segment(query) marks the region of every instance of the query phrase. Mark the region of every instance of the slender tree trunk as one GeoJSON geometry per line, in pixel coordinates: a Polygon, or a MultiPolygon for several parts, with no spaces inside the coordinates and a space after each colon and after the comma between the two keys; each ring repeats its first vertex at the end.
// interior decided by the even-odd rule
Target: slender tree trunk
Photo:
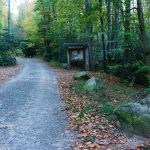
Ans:
{"type": "Polygon", "coordinates": [[[2,28],[2,0],[0,0],[0,31],[2,28]]]}
{"type": "Polygon", "coordinates": [[[10,36],[11,32],[11,14],[10,9],[11,11],[10,4],[10,0],[8,0],[8,33],[10,36]]]}
{"type": "Polygon", "coordinates": [[[108,27],[107,26],[108,33],[108,40],[107,43],[108,41],[107,48],[107,56],[109,63],[111,62],[111,58],[110,54],[111,50],[111,1],[109,0],[105,1],[107,2],[107,19],[108,27]]]}
{"type": "Polygon", "coordinates": [[[131,7],[131,0],[125,0],[125,12],[124,16],[125,14],[124,22],[125,36],[124,37],[125,45],[124,49],[125,47],[124,54],[124,63],[128,63],[130,60],[130,54],[131,47],[131,43],[130,39],[131,41],[130,36],[130,20],[131,16],[130,18],[131,14],[130,13],[131,9],[130,11],[131,7]]]}
{"type": "Polygon", "coordinates": [[[142,45],[144,52],[144,59],[146,64],[149,65],[150,65],[150,48],[148,46],[148,42],[146,38],[145,26],[144,21],[144,16],[142,6],[142,1],[141,0],[137,0],[137,9],[138,17],[139,25],[140,35],[140,39],[142,43],[142,45]]]}
{"type": "Polygon", "coordinates": [[[47,34],[50,29],[50,23],[51,17],[49,12],[51,11],[50,6],[50,5],[51,4],[47,5],[45,0],[41,1],[43,2],[43,19],[45,28],[44,29],[44,39],[45,51],[49,53],[50,55],[50,47],[51,41],[47,34]]]}
{"type": "Polygon", "coordinates": [[[119,34],[118,36],[119,30],[119,8],[116,2],[115,2],[114,6],[115,4],[115,13],[114,26],[114,32],[115,30],[114,38],[116,42],[115,41],[115,45],[114,48],[117,49],[118,49],[119,43],[118,39],[119,40],[118,38],[119,34]]]}
{"type": "Polygon", "coordinates": [[[105,72],[106,70],[106,50],[105,41],[104,28],[104,17],[102,17],[102,12],[103,0],[99,0],[99,6],[100,20],[101,27],[102,37],[101,36],[102,40],[103,52],[103,68],[105,72]]]}
{"type": "MultiPolygon", "coordinates": [[[[90,64],[91,64],[90,68],[91,70],[95,70],[95,60],[94,55],[93,40],[93,35],[92,37],[93,30],[93,26],[92,21],[93,20],[89,19],[86,25],[86,33],[88,37],[89,48],[90,56],[90,64]]],[[[85,8],[86,14],[87,16],[91,14],[92,6],[91,0],[85,0],[85,8]]]]}

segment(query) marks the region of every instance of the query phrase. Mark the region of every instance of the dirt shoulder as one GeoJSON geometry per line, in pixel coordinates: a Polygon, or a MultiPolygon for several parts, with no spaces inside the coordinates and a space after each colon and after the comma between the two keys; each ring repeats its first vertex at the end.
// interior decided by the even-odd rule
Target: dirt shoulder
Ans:
{"type": "Polygon", "coordinates": [[[18,65],[7,67],[1,67],[0,65],[0,84],[4,83],[5,81],[16,75],[19,71],[21,67],[21,65],[20,64],[16,64],[18,65]]]}
{"type": "Polygon", "coordinates": [[[110,77],[104,74],[90,74],[93,76],[101,76],[105,82],[105,86],[102,91],[98,92],[98,95],[91,96],[87,95],[83,92],[82,93],[81,85],[83,84],[73,80],[73,76],[74,71],[70,71],[61,69],[54,69],[57,75],[61,92],[62,92],[62,99],[65,103],[65,108],[68,112],[68,116],[70,123],[70,128],[74,129],[79,134],[79,139],[72,148],[75,150],[109,150],[124,149],[141,150],[146,146],[144,145],[149,145],[149,140],[119,131],[116,126],[116,120],[112,115],[113,111],[112,106],[119,105],[120,102],[127,102],[131,97],[135,98],[131,94],[135,92],[134,89],[125,87],[121,84],[119,84],[118,79],[112,76],[110,77]],[[108,98],[109,103],[103,103],[104,96],[108,98]]]}

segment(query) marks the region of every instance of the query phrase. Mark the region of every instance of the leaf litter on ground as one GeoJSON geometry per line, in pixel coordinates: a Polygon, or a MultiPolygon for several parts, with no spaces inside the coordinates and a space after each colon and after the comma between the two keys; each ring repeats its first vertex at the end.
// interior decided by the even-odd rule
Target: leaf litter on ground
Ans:
{"type": "Polygon", "coordinates": [[[11,77],[16,75],[16,74],[20,69],[21,66],[17,64],[18,65],[13,66],[9,66],[5,67],[0,66],[0,83],[2,83],[7,80],[11,78],[11,77]]]}
{"type": "Polygon", "coordinates": [[[90,72],[89,75],[92,76],[101,77],[104,81],[107,86],[103,90],[100,95],[94,95],[90,96],[91,102],[89,99],[89,95],[79,90],[81,92],[73,92],[71,88],[74,83],[75,85],[77,81],[74,81],[73,76],[74,71],[70,70],[58,69],[54,69],[55,73],[56,72],[60,88],[61,93],[61,98],[65,103],[65,110],[67,110],[70,124],[69,127],[78,133],[79,139],[74,143],[73,148],[75,150],[126,150],[124,149],[131,150],[144,150],[144,148],[150,148],[150,143],[149,139],[141,138],[137,136],[125,133],[117,129],[116,124],[116,120],[113,115],[110,122],[109,117],[109,113],[101,111],[102,107],[101,101],[98,101],[99,97],[104,95],[107,93],[111,93],[110,95],[108,94],[107,97],[111,104],[117,105],[125,99],[128,101],[131,97],[129,97],[129,93],[133,93],[133,89],[131,88],[124,90],[126,88],[122,88],[123,85],[119,85],[120,79],[114,76],[104,73],[98,73],[90,72]],[[87,109],[92,109],[88,113],[87,109]],[[112,93],[114,93],[114,97],[112,93]]]}

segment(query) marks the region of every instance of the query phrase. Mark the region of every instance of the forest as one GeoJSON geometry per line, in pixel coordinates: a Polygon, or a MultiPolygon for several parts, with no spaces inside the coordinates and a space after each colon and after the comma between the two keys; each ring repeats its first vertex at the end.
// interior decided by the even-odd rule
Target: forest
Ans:
{"type": "MultiPolygon", "coordinates": [[[[55,70],[58,77],[62,92],[63,92],[66,106],[69,112],[71,123],[81,135],[82,142],[76,142],[76,147],[80,149],[90,149],[90,150],[106,148],[106,140],[113,138],[112,127],[116,121],[113,116],[114,113],[125,122],[132,128],[137,135],[141,134],[148,138],[150,134],[150,127],[149,129],[150,117],[149,109],[150,103],[150,98],[141,102],[141,100],[150,94],[150,0],[25,0],[21,2],[17,9],[18,13],[13,13],[11,9],[11,0],[0,0],[0,65],[5,67],[15,65],[17,62],[16,57],[32,58],[33,57],[42,59],[47,62],[55,70]],[[90,78],[98,85],[101,81],[101,77],[104,82],[99,85],[98,89],[94,90],[94,94],[85,87],[90,78]],[[80,52],[83,48],[83,60],[78,60],[71,58],[71,50],[77,50],[78,48],[80,52]],[[101,132],[96,130],[96,121],[101,124],[108,126],[108,130],[103,128],[101,132]],[[143,109],[148,113],[141,117],[136,111],[143,113],[143,109]],[[129,118],[135,113],[135,121],[129,118]],[[131,107],[135,108],[132,113],[128,113],[131,107]],[[102,135],[105,141],[99,139],[98,135],[102,135]],[[112,123],[108,124],[104,118],[107,118],[112,123]],[[127,103],[118,109],[114,109],[124,103],[127,103]],[[69,99],[75,99],[71,103],[69,99]],[[141,104],[148,105],[148,108],[141,104]],[[142,122],[144,129],[141,129],[142,122]],[[98,114],[102,116],[98,119],[98,114]],[[73,76],[74,80],[69,76],[73,76]],[[129,103],[133,101],[137,103],[129,103]],[[93,124],[91,128],[91,121],[93,124]],[[99,92],[102,85],[103,87],[99,92]],[[77,71],[79,73],[73,73],[77,71]],[[145,124],[145,119],[147,120],[145,124]]],[[[124,140],[123,136],[119,135],[117,140],[113,144],[121,145],[124,140]]],[[[150,144],[142,144],[150,146],[150,144]]],[[[139,149],[143,147],[139,145],[139,149]]]]}
{"type": "MultiPolygon", "coordinates": [[[[150,6],[148,0],[111,0],[113,1],[105,0],[64,0],[63,2],[59,0],[50,0],[52,1],[44,0],[31,1],[25,0],[19,7],[19,12],[18,17],[12,14],[11,21],[11,31],[13,38],[11,38],[11,44],[15,38],[20,41],[14,44],[19,44],[20,47],[24,49],[30,45],[31,53],[43,56],[46,60],[56,64],[59,63],[66,63],[67,58],[66,55],[66,51],[63,45],[66,42],[70,42],[74,43],[81,42],[86,42],[88,46],[90,63],[88,68],[91,70],[102,70],[117,75],[122,78],[131,82],[147,85],[150,77],[146,77],[149,70],[150,60],[150,45],[149,41],[150,37],[150,6]],[[144,76],[145,81],[140,79],[139,76],[144,76]]],[[[2,37],[1,44],[5,47],[5,41],[3,42],[3,40],[7,39],[7,9],[5,4],[6,2],[1,0],[1,24],[1,29],[2,37]]],[[[5,51],[9,51],[8,44],[5,51]]],[[[27,53],[28,49],[23,51],[27,53]]],[[[2,51],[3,52],[5,48],[2,51]]]]}

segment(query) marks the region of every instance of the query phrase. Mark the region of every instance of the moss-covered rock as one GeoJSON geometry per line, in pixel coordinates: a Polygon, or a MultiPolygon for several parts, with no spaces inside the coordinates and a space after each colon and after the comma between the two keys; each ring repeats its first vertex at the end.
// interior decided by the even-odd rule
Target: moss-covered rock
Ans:
{"type": "Polygon", "coordinates": [[[85,84],[83,88],[84,90],[90,92],[94,92],[101,88],[102,86],[102,80],[100,78],[92,77],[92,78],[88,80],[85,84]]]}
{"type": "Polygon", "coordinates": [[[73,74],[73,78],[76,80],[85,80],[89,79],[89,77],[87,73],[88,72],[83,71],[82,72],[78,72],[73,74]]]}
{"type": "Polygon", "coordinates": [[[126,125],[126,126],[129,130],[133,131],[133,132],[146,137],[150,137],[150,110],[146,105],[142,105],[138,103],[129,103],[118,107],[119,108],[116,108],[114,112],[118,119],[122,125],[126,125]]]}

